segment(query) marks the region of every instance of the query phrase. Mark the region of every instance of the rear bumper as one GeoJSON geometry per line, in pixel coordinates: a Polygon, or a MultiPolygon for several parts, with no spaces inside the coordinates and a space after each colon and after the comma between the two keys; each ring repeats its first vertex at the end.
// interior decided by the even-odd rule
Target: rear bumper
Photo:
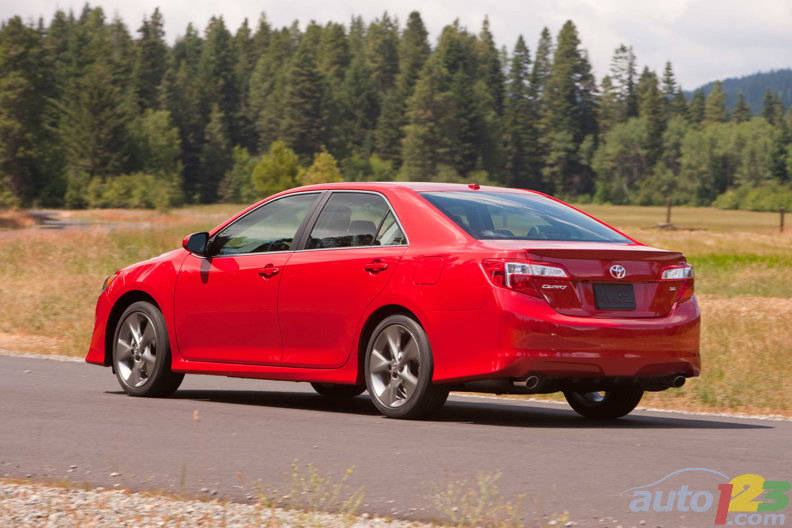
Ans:
{"type": "Polygon", "coordinates": [[[468,350],[468,360],[457,368],[444,368],[442,364],[436,366],[435,381],[451,382],[481,379],[523,379],[530,375],[553,379],[619,378],[624,379],[650,379],[678,375],[689,377],[698,376],[700,372],[699,342],[700,312],[695,297],[674,307],[668,316],[660,318],[630,319],[575,317],[559,314],[544,301],[506,290],[495,290],[494,306],[477,313],[479,327],[483,319],[488,328],[497,329],[486,344],[480,338],[477,350],[468,350]]]}

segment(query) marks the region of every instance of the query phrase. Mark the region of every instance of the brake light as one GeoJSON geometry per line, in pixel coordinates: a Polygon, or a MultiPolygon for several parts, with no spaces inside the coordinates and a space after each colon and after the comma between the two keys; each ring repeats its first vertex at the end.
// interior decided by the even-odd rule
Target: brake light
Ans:
{"type": "Polygon", "coordinates": [[[690,299],[694,293],[694,274],[692,266],[687,264],[668,267],[662,270],[661,275],[661,281],[672,281],[678,283],[670,288],[677,288],[677,294],[676,301],[679,302],[690,299]]]}
{"type": "Polygon", "coordinates": [[[692,266],[686,264],[686,265],[668,267],[663,270],[661,276],[661,280],[678,280],[693,279],[694,275],[692,266]]]}
{"type": "Polygon", "coordinates": [[[562,268],[545,264],[526,262],[511,262],[500,259],[485,259],[481,264],[490,279],[495,285],[504,287],[530,295],[539,296],[539,293],[534,282],[534,278],[543,278],[568,279],[566,271],[562,268]]]}

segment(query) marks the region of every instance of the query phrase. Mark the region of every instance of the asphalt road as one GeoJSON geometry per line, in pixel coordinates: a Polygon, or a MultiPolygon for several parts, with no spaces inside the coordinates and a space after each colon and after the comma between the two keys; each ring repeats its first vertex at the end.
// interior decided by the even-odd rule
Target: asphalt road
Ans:
{"type": "MultiPolygon", "coordinates": [[[[364,486],[366,495],[362,511],[407,518],[430,519],[438,517],[428,497],[451,482],[471,479],[480,473],[502,472],[498,484],[504,498],[513,500],[523,493],[528,515],[534,518],[567,510],[578,526],[633,526],[644,520],[647,526],[678,527],[712,526],[717,502],[717,485],[727,480],[706,471],[684,471],[647,490],[666,493],[687,484],[691,490],[711,490],[716,502],[705,512],[629,512],[632,492],[620,495],[625,490],[657,481],[677,469],[706,467],[730,478],[751,472],[772,480],[792,480],[792,422],[640,411],[611,425],[588,423],[563,405],[452,396],[444,410],[431,421],[397,421],[378,416],[365,395],[339,406],[313,393],[308,384],[188,376],[175,398],[141,399],[123,396],[110,370],[80,363],[0,356],[0,476],[38,480],[65,480],[97,486],[163,490],[203,497],[216,490],[219,497],[247,501],[258,480],[265,487],[289,488],[293,460],[316,465],[323,472],[339,475],[354,465],[350,486],[364,486]]],[[[792,524],[792,506],[783,511],[792,524]]]]}

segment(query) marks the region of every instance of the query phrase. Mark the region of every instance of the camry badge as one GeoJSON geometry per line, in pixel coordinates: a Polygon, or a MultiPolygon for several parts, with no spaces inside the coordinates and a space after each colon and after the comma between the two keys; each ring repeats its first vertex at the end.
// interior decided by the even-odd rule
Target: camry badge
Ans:
{"type": "Polygon", "coordinates": [[[626,270],[624,266],[616,264],[610,267],[609,271],[611,276],[616,279],[620,279],[624,278],[626,274],[626,270]]]}
{"type": "Polygon", "coordinates": [[[562,290],[566,288],[567,287],[566,285],[558,284],[543,284],[541,289],[552,290],[562,290]]]}

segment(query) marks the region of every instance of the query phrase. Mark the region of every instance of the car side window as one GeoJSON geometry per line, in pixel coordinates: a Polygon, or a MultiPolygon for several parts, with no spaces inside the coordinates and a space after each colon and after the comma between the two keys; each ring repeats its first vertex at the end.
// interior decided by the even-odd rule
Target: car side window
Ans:
{"type": "Polygon", "coordinates": [[[403,244],[404,237],[386,201],[379,195],[370,193],[336,192],[330,197],[316,221],[307,242],[306,249],[335,248],[403,244]]]}
{"type": "Polygon", "coordinates": [[[211,248],[214,255],[232,255],[290,250],[296,233],[318,196],[318,192],[284,197],[261,206],[228,226],[213,238],[211,248]]]}
{"type": "Polygon", "coordinates": [[[407,243],[406,238],[400,226],[392,212],[390,210],[383,220],[381,224],[376,238],[375,245],[391,246],[392,245],[403,245],[407,243]]]}

